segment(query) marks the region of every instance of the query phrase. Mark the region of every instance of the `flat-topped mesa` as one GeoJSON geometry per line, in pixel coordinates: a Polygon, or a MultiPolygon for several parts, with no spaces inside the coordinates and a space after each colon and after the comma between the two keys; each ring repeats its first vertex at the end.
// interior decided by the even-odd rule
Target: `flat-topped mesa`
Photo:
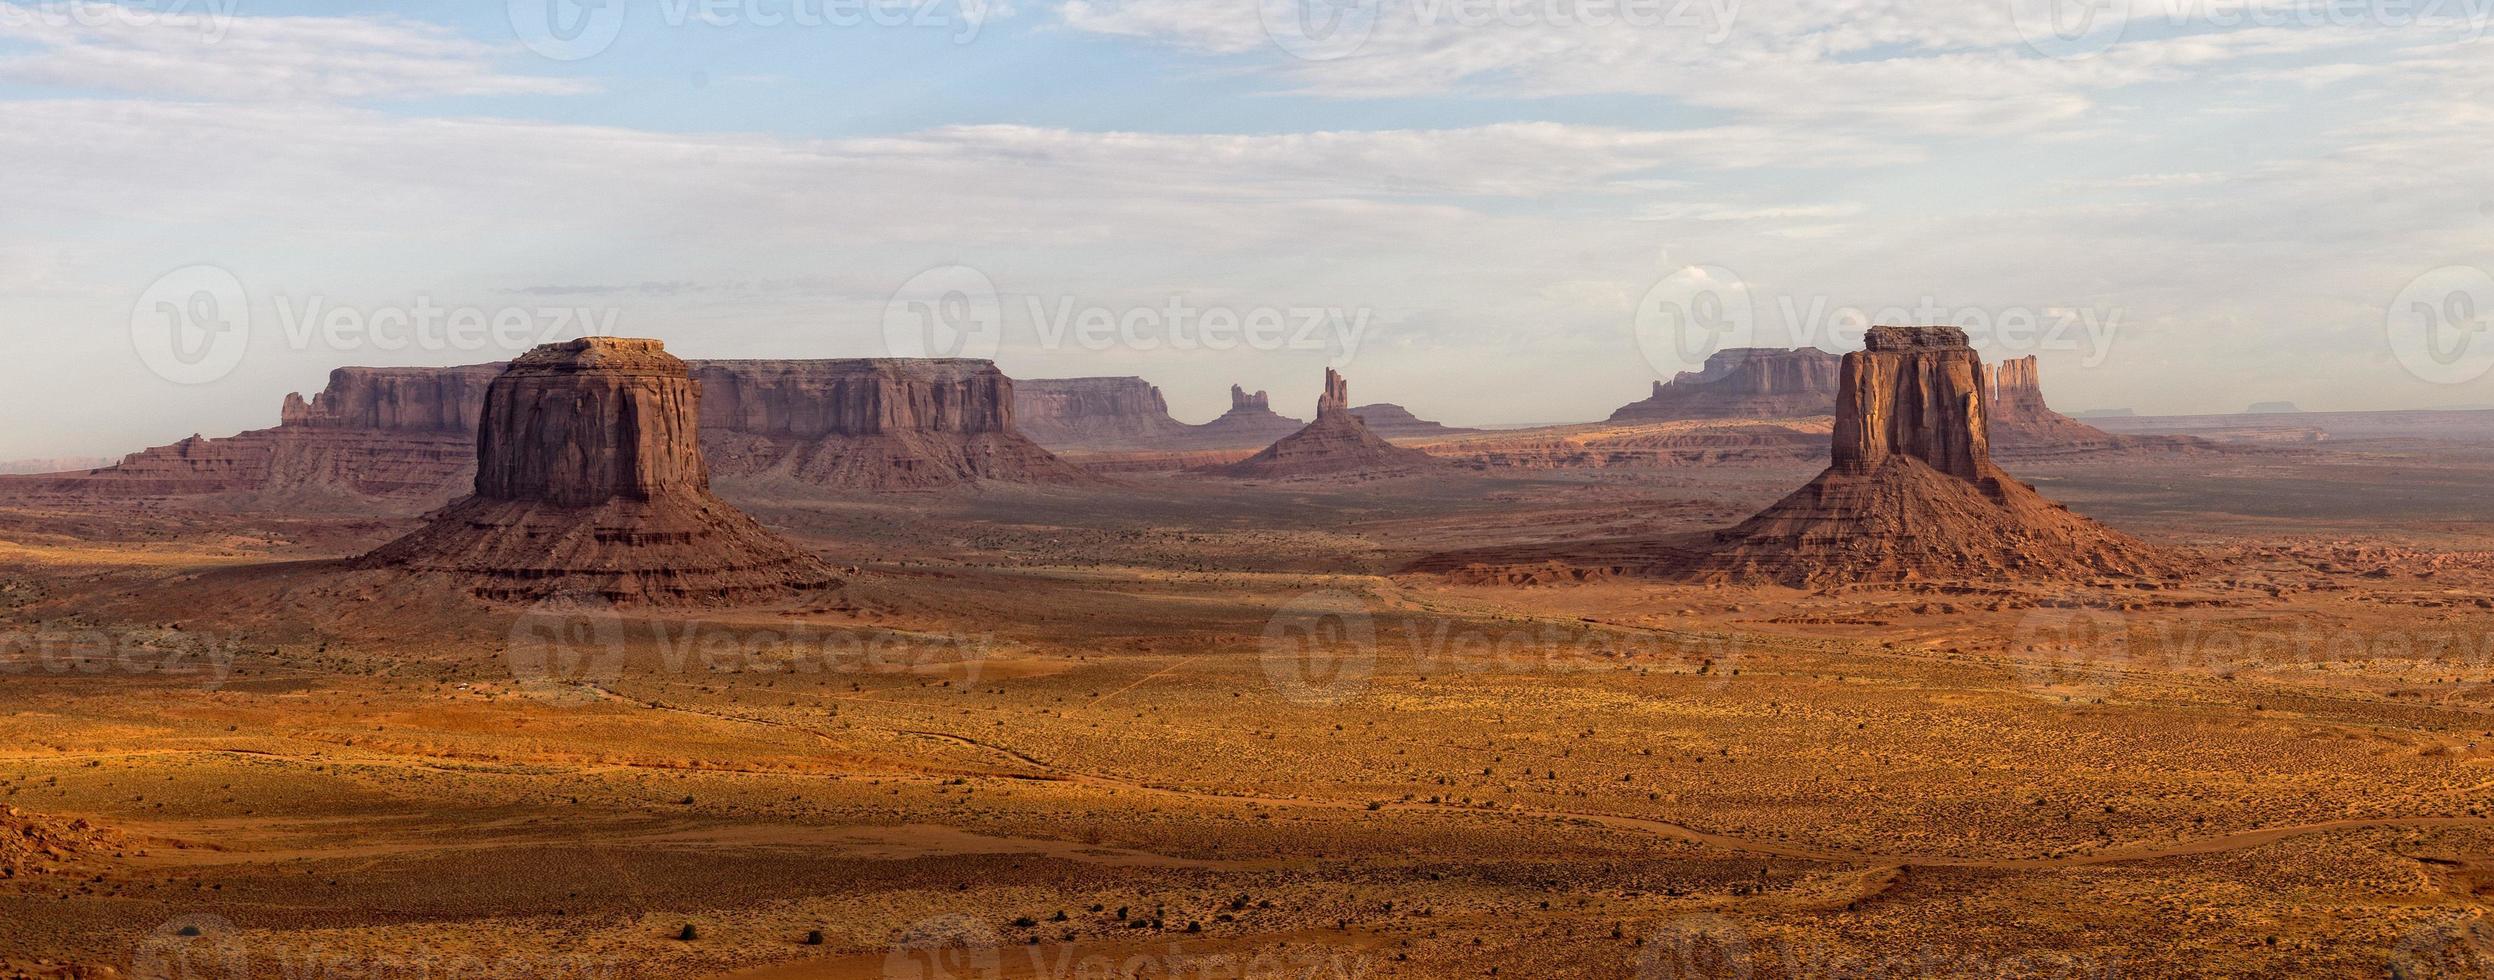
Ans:
{"type": "Polygon", "coordinates": [[[481,422],[476,495],[491,500],[536,501],[571,507],[595,506],[619,498],[647,500],[669,493],[704,493],[709,487],[708,472],[699,450],[699,393],[684,362],[666,354],[658,340],[591,338],[539,347],[515,360],[489,388],[481,422]]]}
{"type": "Polygon", "coordinates": [[[1263,412],[1270,412],[1270,401],[1268,392],[1260,390],[1250,394],[1242,386],[1234,384],[1231,389],[1231,411],[1236,412],[1244,411],[1263,412]]]}
{"type": "Polygon", "coordinates": [[[1839,356],[1814,348],[1730,348],[1713,353],[1699,371],[1679,373],[1667,383],[1656,381],[1649,397],[1616,410],[1611,421],[1657,421],[1726,418],[1797,418],[1830,415],[1839,389],[1839,356]]]}
{"type": "Polygon", "coordinates": [[[447,368],[384,368],[342,367],[331,372],[327,388],[307,400],[299,393],[288,395],[281,409],[281,427],[446,433],[465,437],[476,433],[486,389],[501,372],[502,364],[482,364],[447,368]]]}
{"type": "Polygon", "coordinates": [[[1177,444],[1189,428],[1172,416],[1162,391],[1139,376],[1059,379],[1017,379],[1014,384],[1014,422],[1019,430],[1039,445],[1061,450],[1167,449],[1177,444]]]}
{"type": "Polygon", "coordinates": [[[967,359],[847,359],[692,361],[692,373],[703,389],[702,423],[710,461],[719,478],[790,486],[867,490],[919,490],[984,482],[1062,484],[1093,482],[1096,478],[1049,452],[1016,429],[1016,384],[990,361],[967,359]]]}
{"type": "Polygon", "coordinates": [[[1961,329],[1950,327],[1879,327],[1869,330],[1864,351],[1843,358],[1832,452],[1834,468],[1847,473],[1869,473],[1892,455],[1909,455],[1944,473],[1973,482],[1993,475],[1989,446],[1984,364],[1961,329]]]}
{"type": "Polygon", "coordinates": [[[358,560],[358,566],[448,577],[482,599],[519,602],[570,596],[624,603],[676,604],[739,601],[789,595],[836,584],[825,565],[712,495],[700,444],[701,396],[688,367],[652,339],[592,338],[542,346],[513,361],[487,390],[478,434],[476,493],[434,516],[427,526],[358,560]]]}
{"type": "Polygon", "coordinates": [[[1328,369],[1315,420],[1249,459],[1214,469],[1224,475],[1248,478],[1360,478],[1409,474],[1438,464],[1436,460],[1424,451],[1396,446],[1369,430],[1363,421],[1351,412],[1347,382],[1336,370],[1328,369]]]}

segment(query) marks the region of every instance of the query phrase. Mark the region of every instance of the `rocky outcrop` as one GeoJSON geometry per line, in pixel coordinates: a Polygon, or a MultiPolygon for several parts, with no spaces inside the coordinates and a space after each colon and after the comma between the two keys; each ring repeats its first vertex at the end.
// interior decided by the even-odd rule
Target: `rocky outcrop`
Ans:
{"type": "Polygon", "coordinates": [[[1014,387],[1015,423],[1022,433],[1041,445],[1059,451],[1157,450],[1183,443],[1189,427],[1172,417],[1161,390],[1139,377],[1016,380],[1014,387]]]}
{"type": "Polygon", "coordinates": [[[2115,435],[2052,410],[2044,401],[2037,358],[2030,355],[1986,367],[1986,388],[1991,407],[1990,434],[1995,454],[2002,459],[2033,461],[2116,451],[2186,452],[2214,449],[2212,444],[2199,439],[2115,435]]]}
{"type": "Polygon", "coordinates": [[[1813,481],[1734,529],[1719,532],[1672,570],[1677,577],[1713,581],[1768,582],[1803,586],[1842,582],[1929,579],[2050,579],[2104,576],[2145,577],[2167,573],[2174,566],[2147,547],[2049,501],[1998,468],[1991,459],[1987,434],[1990,409],[1983,362],[1954,327],[1876,327],[1867,333],[1866,350],[1845,356],[1829,468],[1813,481]]]}
{"type": "Polygon", "coordinates": [[[416,510],[448,500],[474,473],[476,425],[485,389],[502,365],[478,365],[447,368],[342,368],[332,372],[327,388],[308,401],[296,393],[285,398],[279,426],[215,440],[196,435],[173,444],[132,454],[116,465],[78,473],[57,473],[0,482],[17,492],[87,497],[223,496],[287,506],[377,500],[386,508],[416,510]]]}
{"type": "Polygon", "coordinates": [[[1823,587],[1850,583],[1931,580],[2018,581],[2167,576],[2183,569],[2176,560],[2051,502],[2001,470],[1991,459],[1986,423],[1991,411],[1983,362],[1954,327],[1875,327],[1866,338],[1866,350],[1843,357],[1836,417],[1831,428],[1830,466],[1809,483],[1736,527],[1690,539],[1597,541],[1440,554],[1413,567],[1483,582],[1635,574],[1696,582],[1823,587]]]}
{"type": "Polygon", "coordinates": [[[1308,423],[1277,414],[1271,409],[1269,395],[1263,391],[1249,393],[1235,384],[1231,389],[1232,407],[1228,412],[1208,423],[1189,427],[1177,444],[1168,448],[1200,451],[1234,448],[1242,449],[1268,445],[1305,427],[1308,423]]]}
{"type": "Polygon", "coordinates": [[[1613,421],[1662,420],[1721,418],[1798,418],[1831,414],[1838,393],[1840,357],[1815,348],[1732,348],[1712,354],[1699,372],[1681,372],[1669,382],[1656,382],[1649,398],[1619,408],[1611,417],[1613,421]]]}
{"type": "Polygon", "coordinates": [[[1356,479],[1412,474],[1438,465],[1437,459],[1422,451],[1396,446],[1372,432],[1350,408],[1347,382],[1338,372],[1328,369],[1315,420],[1247,460],[1217,468],[1216,472],[1233,477],[1267,479],[1303,479],[1307,478],[1356,479]]]}
{"type": "Polygon", "coordinates": [[[960,359],[878,359],[870,360],[692,361],[692,371],[704,389],[703,436],[714,471],[722,478],[841,489],[890,490],[927,489],[986,481],[1033,484],[1083,483],[1097,479],[1026,438],[1015,426],[1016,383],[987,361],[960,359]]]}
{"type": "Polygon", "coordinates": [[[835,581],[824,564],[710,494],[707,466],[700,452],[701,394],[684,363],[667,354],[658,341],[600,337],[543,346],[514,361],[489,387],[480,418],[474,495],[435,515],[425,527],[362,558],[357,564],[446,579],[486,600],[522,602],[571,597],[618,603],[688,604],[768,598],[831,586],[835,581]]]}
{"type": "MultiPolygon", "coordinates": [[[[771,360],[690,362],[705,388],[704,441],[716,473],[734,479],[772,479],[833,489],[916,489],[977,482],[1059,483],[1092,479],[1015,432],[1011,410],[1013,383],[987,361],[889,360],[771,360]]],[[[414,511],[446,502],[472,484],[485,393],[505,364],[442,368],[342,368],[332,373],[328,388],[309,399],[287,395],[279,426],[221,439],[192,438],[128,456],[118,465],[95,470],[0,480],[0,486],[24,493],[93,497],[218,497],[292,507],[313,501],[414,511]]]]}
{"type": "Polygon", "coordinates": [[[1437,422],[1420,418],[1401,406],[1387,402],[1351,408],[1351,413],[1359,418],[1371,431],[1389,439],[1420,439],[1476,433],[1482,430],[1446,426],[1437,422]]]}

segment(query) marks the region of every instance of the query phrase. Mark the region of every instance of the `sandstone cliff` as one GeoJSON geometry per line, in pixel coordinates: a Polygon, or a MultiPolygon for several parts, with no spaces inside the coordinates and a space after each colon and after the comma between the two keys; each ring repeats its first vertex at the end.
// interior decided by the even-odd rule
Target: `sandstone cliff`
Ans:
{"type": "Polygon", "coordinates": [[[1232,477],[1274,479],[1330,478],[1351,479],[1404,475],[1433,467],[1439,462],[1423,451],[1395,446],[1372,432],[1350,409],[1347,381],[1336,371],[1328,369],[1315,421],[1246,460],[1218,468],[1216,472],[1232,477]]]}
{"type": "Polygon", "coordinates": [[[1250,393],[1235,385],[1231,388],[1232,408],[1225,414],[1203,425],[1189,426],[1177,444],[1165,448],[1191,450],[1242,449],[1268,445],[1303,428],[1307,423],[1277,414],[1271,409],[1268,393],[1261,391],[1250,393]]]}
{"type": "MultiPolygon", "coordinates": [[[[702,419],[706,448],[719,475],[741,479],[777,479],[831,489],[917,489],[982,481],[1057,483],[1092,479],[1020,435],[1012,427],[1012,382],[985,361],[841,360],[689,362],[710,395],[702,419]]],[[[342,368],[332,373],[328,388],[309,399],[289,394],[281,408],[281,425],[217,440],[198,436],[131,455],[117,465],[97,470],[0,480],[0,486],[22,493],[125,497],[217,496],[274,506],[300,506],[308,501],[412,511],[439,504],[463,492],[474,476],[478,427],[488,388],[504,364],[443,368],[342,368]]]]}
{"type": "Polygon", "coordinates": [[[1022,380],[1015,381],[1015,423],[1024,434],[1042,446],[1061,451],[1158,450],[1181,444],[1190,428],[1172,417],[1161,390],[1138,377],[1022,380]]]}
{"type": "Polygon", "coordinates": [[[1619,408],[1611,418],[1616,421],[1722,418],[1797,418],[1831,414],[1838,394],[1840,357],[1817,349],[1732,348],[1712,354],[1699,372],[1682,372],[1667,383],[1656,382],[1649,398],[1619,408]]]}
{"type": "Polygon", "coordinates": [[[713,467],[720,477],[843,489],[894,490],[925,489],[985,481],[1040,484],[1084,483],[1096,479],[1026,438],[1014,425],[1015,383],[988,361],[957,359],[692,361],[692,370],[704,389],[704,438],[713,467]]]}
{"type": "Polygon", "coordinates": [[[453,582],[483,599],[517,602],[572,596],[621,603],[706,603],[766,598],[825,588],[835,584],[827,566],[713,496],[699,442],[701,393],[683,362],[665,353],[658,341],[600,337],[541,347],[516,360],[489,385],[479,423],[475,494],[434,516],[427,526],[358,560],[361,567],[396,569],[453,582]]]}

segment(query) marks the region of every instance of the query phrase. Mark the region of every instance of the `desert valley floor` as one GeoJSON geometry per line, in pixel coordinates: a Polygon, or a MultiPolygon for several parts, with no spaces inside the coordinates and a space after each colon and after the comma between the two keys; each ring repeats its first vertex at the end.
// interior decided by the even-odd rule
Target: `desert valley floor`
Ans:
{"type": "Polygon", "coordinates": [[[2204,557],[2206,571],[2176,585],[1709,587],[1610,575],[1447,575],[1406,570],[1443,550],[1696,532],[1735,523],[1809,478],[1819,463],[1477,472],[1348,483],[1247,483],[1186,474],[1118,473],[1111,485],[828,497],[722,484],[721,495],[839,568],[843,585],[808,602],[734,614],[558,605],[517,611],[427,594],[339,563],[416,527],[418,514],[275,517],[253,509],[22,501],[0,508],[0,804],[0,948],[35,976],[1428,977],[2486,975],[2494,960],[2494,597],[2494,442],[2406,432],[2316,444],[2007,464],[2048,495],[2128,533],[2204,557]]]}

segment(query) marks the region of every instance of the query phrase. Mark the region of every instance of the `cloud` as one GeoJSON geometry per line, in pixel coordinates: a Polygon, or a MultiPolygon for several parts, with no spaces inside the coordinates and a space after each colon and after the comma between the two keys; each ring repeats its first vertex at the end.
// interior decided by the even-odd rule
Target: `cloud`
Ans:
{"type": "Polygon", "coordinates": [[[24,49],[0,54],[0,80],[27,84],[221,101],[359,101],[451,96],[580,93],[591,89],[580,81],[504,73],[494,63],[511,52],[466,38],[447,28],[393,17],[240,17],[209,11],[167,13],[96,3],[24,5],[0,0],[0,41],[17,41],[24,49]]]}

